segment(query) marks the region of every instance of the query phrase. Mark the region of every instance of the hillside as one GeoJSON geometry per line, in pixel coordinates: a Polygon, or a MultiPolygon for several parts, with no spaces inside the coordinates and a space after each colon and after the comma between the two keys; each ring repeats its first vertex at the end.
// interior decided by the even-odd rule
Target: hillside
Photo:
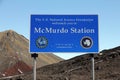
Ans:
{"type": "MultiPolygon", "coordinates": [[[[74,58],[64,61],[62,61],[58,63],[42,67],[42,68],[37,69],[37,79],[40,80],[91,80],[91,58],[90,54],[85,54],[87,55],[78,56],[74,58]]],[[[120,80],[120,47],[116,47],[116,48],[101,51],[98,55],[96,54],[94,55],[95,59],[95,76],[96,74],[95,78],[97,78],[94,80],[120,80]]],[[[22,77],[26,79],[24,80],[32,80],[32,76],[31,74],[27,75],[29,74],[26,75],[22,77]]]]}
{"type": "MultiPolygon", "coordinates": [[[[31,58],[31,54],[29,52],[29,41],[23,36],[11,30],[7,30],[9,31],[0,32],[0,73],[1,73],[14,66],[15,65],[17,64],[15,63],[22,62],[23,62],[30,67],[34,66],[33,65],[33,59],[31,58]]],[[[42,53],[44,54],[39,54],[37,61],[37,67],[41,67],[46,65],[56,63],[62,60],[61,58],[51,53],[52,54],[48,54],[42,53]]]]}

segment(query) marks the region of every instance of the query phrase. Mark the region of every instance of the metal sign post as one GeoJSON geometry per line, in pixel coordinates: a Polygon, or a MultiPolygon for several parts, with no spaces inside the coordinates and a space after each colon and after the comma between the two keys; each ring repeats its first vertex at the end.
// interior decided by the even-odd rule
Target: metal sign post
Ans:
{"type": "Polygon", "coordinates": [[[91,54],[92,59],[91,57],[92,63],[92,71],[91,72],[92,80],[95,80],[95,76],[94,63],[94,54],[91,54]]]}
{"type": "MultiPolygon", "coordinates": [[[[71,52],[75,53],[76,52],[80,53],[81,52],[98,53],[99,51],[99,41],[98,36],[99,38],[98,21],[98,15],[31,15],[30,33],[30,53],[52,53],[56,52],[65,53],[71,52]]],[[[94,72],[94,56],[92,53],[92,76],[93,80],[95,79],[94,72]]],[[[34,58],[34,65],[36,65],[36,58],[34,58]]],[[[36,70],[34,70],[34,78],[36,75],[36,70]]],[[[34,69],[36,69],[36,66],[34,66],[34,69]]],[[[36,80],[36,79],[37,78],[33,79],[36,80]]]]}
{"type": "Polygon", "coordinates": [[[33,77],[34,79],[32,80],[36,80],[36,59],[38,56],[38,54],[34,53],[35,54],[31,54],[31,57],[35,58],[34,59],[34,64],[33,67],[34,65],[33,72],[33,77]]]}

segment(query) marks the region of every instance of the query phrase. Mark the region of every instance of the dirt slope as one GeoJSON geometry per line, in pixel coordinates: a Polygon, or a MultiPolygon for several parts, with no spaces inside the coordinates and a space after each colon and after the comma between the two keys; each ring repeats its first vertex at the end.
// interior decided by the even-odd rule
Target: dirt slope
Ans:
{"type": "MultiPolygon", "coordinates": [[[[18,61],[22,61],[24,62],[31,67],[32,67],[33,63],[33,61],[29,52],[29,41],[23,36],[11,30],[7,30],[9,31],[0,32],[0,72],[4,71],[12,66],[14,66],[18,61]]],[[[37,60],[37,67],[45,66],[46,65],[56,63],[62,60],[61,58],[51,53],[52,54],[39,54],[39,56],[37,60]]]]}
{"type": "MultiPolygon", "coordinates": [[[[87,54],[86,55],[78,56],[74,58],[64,61],[54,64],[50,65],[37,69],[37,80],[91,80],[91,55],[87,54]]],[[[120,47],[116,47],[116,48],[108,50],[105,50],[101,51],[101,53],[97,55],[94,55],[95,59],[95,76],[96,74],[95,78],[97,78],[94,80],[120,80],[120,47]]],[[[28,73],[25,77],[23,76],[25,79],[26,80],[32,80],[32,76],[30,73],[28,76],[28,73]]]]}

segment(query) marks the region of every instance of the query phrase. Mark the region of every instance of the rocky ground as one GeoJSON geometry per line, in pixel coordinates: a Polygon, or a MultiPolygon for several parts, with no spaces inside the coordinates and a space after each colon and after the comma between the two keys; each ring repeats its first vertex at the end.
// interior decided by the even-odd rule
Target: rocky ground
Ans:
{"type": "MultiPolygon", "coordinates": [[[[75,57],[71,59],[62,61],[57,63],[45,66],[42,67],[37,69],[37,80],[91,80],[91,55],[89,54],[85,54],[87,55],[83,55],[75,57]]],[[[4,71],[6,67],[11,72],[9,67],[14,66],[14,61],[16,64],[16,60],[15,59],[21,60],[25,62],[29,65],[28,63],[31,63],[30,56],[28,53],[28,40],[22,36],[18,34],[13,31],[7,31],[0,33],[0,70],[0,71],[4,71]]],[[[94,56],[95,62],[95,80],[120,80],[120,46],[112,49],[106,50],[101,51],[99,54],[95,54],[94,56]]],[[[55,62],[62,60],[60,58],[52,54],[45,55],[43,54],[38,58],[37,62],[38,61],[37,63],[44,63],[50,64],[51,61],[56,61],[55,62]],[[54,57],[54,60],[53,59],[54,57]]],[[[28,72],[30,73],[24,73],[21,75],[17,75],[10,78],[10,77],[0,79],[1,80],[16,80],[20,78],[21,78],[24,80],[33,80],[33,76],[32,72],[28,72]]],[[[1,75],[1,72],[0,73],[1,75]]]]}
{"type": "MultiPolygon", "coordinates": [[[[8,30],[6,31],[0,32],[0,78],[3,77],[5,77],[13,75],[17,75],[23,73],[25,74],[28,69],[26,70],[25,66],[26,67],[30,67],[29,70],[32,70],[30,69],[33,65],[33,59],[31,58],[31,54],[29,52],[29,40],[23,36],[19,34],[12,30],[8,30]],[[22,62],[25,64],[21,66],[21,65],[17,63],[22,62]]],[[[37,68],[43,66],[50,64],[56,63],[62,60],[63,60],[63,59],[51,53],[52,54],[48,54],[44,53],[43,54],[39,54],[37,61],[37,68]]]]}
{"type": "MultiPolygon", "coordinates": [[[[91,80],[91,55],[89,54],[85,54],[87,55],[78,56],[74,58],[64,61],[54,64],[42,67],[42,68],[37,69],[37,80],[91,80]]],[[[116,47],[116,48],[108,50],[104,50],[100,52],[102,53],[96,54],[94,55],[95,61],[95,80],[120,80],[120,47],[116,47]]],[[[33,75],[31,74],[23,76],[24,80],[32,80],[33,75]]]]}

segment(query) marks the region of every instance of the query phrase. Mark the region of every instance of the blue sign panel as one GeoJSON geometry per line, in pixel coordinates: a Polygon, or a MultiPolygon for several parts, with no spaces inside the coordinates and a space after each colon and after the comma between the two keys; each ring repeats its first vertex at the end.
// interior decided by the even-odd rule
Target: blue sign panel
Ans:
{"type": "Polygon", "coordinates": [[[31,15],[30,36],[30,52],[97,52],[99,51],[98,38],[98,15],[31,15]]]}

